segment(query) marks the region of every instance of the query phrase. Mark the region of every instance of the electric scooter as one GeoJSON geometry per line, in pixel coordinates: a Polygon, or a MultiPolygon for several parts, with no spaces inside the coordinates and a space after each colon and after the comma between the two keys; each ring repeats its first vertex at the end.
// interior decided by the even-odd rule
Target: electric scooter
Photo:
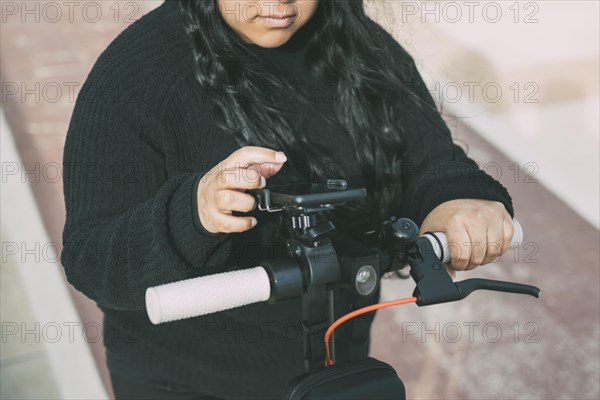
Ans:
{"type": "MultiPolygon", "coordinates": [[[[536,286],[485,279],[468,279],[455,283],[442,265],[450,260],[450,246],[443,232],[428,232],[420,237],[417,225],[409,219],[392,217],[358,239],[337,231],[327,212],[347,203],[365,199],[367,189],[350,187],[345,180],[329,180],[325,183],[307,183],[275,186],[246,191],[255,197],[259,211],[271,213],[279,212],[286,228],[285,258],[261,261],[260,266],[181,281],[150,288],[146,292],[146,309],[152,323],[157,324],[214,313],[259,302],[275,302],[295,298],[302,298],[302,324],[304,329],[305,373],[290,382],[288,391],[281,397],[292,400],[327,399],[405,399],[405,386],[391,365],[369,357],[363,359],[336,364],[333,332],[339,325],[356,316],[390,306],[413,303],[424,306],[462,300],[477,289],[539,296],[540,291],[536,286]],[[335,288],[350,289],[358,299],[369,299],[378,291],[382,275],[397,272],[407,266],[416,285],[412,297],[366,306],[340,317],[334,315],[335,288]],[[322,340],[314,341],[315,335],[322,340]]],[[[517,248],[524,238],[520,223],[513,219],[514,233],[510,248],[517,248]]]]}

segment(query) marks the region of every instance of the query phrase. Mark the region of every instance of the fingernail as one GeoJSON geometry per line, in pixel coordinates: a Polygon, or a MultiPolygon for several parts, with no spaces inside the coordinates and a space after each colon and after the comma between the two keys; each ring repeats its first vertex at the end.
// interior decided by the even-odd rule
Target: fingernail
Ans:
{"type": "Polygon", "coordinates": [[[253,218],[252,218],[251,222],[251,226],[254,227],[257,225],[257,219],[253,218]]]}
{"type": "Polygon", "coordinates": [[[266,185],[266,180],[264,176],[261,176],[261,186],[259,187],[264,188],[266,185]]]}
{"type": "Polygon", "coordinates": [[[283,162],[287,161],[287,158],[283,152],[279,151],[280,152],[276,152],[275,157],[276,160],[283,162]]]}

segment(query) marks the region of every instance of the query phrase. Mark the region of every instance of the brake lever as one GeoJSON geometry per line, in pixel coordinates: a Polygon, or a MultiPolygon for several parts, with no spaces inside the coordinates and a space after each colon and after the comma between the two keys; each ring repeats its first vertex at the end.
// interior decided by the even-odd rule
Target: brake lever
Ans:
{"type": "Polygon", "coordinates": [[[469,279],[455,283],[447,272],[435,252],[431,242],[426,237],[420,237],[411,248],[408,254],[408,262],[411,267],[410,274],[417,285],[412,296],[417,298],[416,305],[423,306],[444,303],[463,299],[476,290],[488,290],[529,295],[539,297],[540,289],[534,286],[510,282],[485,279],[469,279]]]}

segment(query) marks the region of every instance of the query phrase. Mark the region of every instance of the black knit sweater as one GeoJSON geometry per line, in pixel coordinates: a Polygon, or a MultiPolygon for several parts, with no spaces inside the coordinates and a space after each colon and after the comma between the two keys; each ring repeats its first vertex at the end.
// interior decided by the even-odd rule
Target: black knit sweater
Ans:
{"type": "MultiPolygon", "coordinates": [[[[303,342],[299,331],[301,315],[299,301],[252,305],[213,315],[153,326],[145,313],[144,294],[148,287],[230,269],[256,266],[264,255],[256,251],[261,224],[242,234],[210,233],[201,227],[196,211],[196,186],[199,178],[239,147],[232,137],[221,132],[214,122],[214,107],[195,79],[192,47],[174,3],[168,1],[124,30],[100,56],[79,93],[68,132],[64,152],[64,190],[67,214],[62,260],[69,282],[99,305],[105,314],[104,341],[106,348],[142,374],[159,377],[223,398],[276,398],[289,379],[303,372],[303,342]]],[[[505,188],[482,172],[451,140],[440,140],[431,123],[445,127],[438,113],[414,117],[405,139],[416,168],[407,179],[401,204],[404,215],[420,223],[435,206],[455,198],[481,198],[501,201],[512,215],[511,199],[505,188]]],[[[327,148],[353,185],[363,184],[360,172],[347,155],[353,154],[338,125],[330,124],[319,115],[296,110],[312,140],[327,148]]],[[[323,82],[308,82],[301,61],[305,50],[294,38],[279,49],[265,49],[249,44],[251,51],[259,52],[266,71],[298,79],[299,85],[327,88],[323,82]]],[[[382,28],[376,40],[384,40],[398,58],[398,65],[411,65],[411,83],[429,104],[434,105],[411,58],[382,28]]],[[[323,114],[334,112],[325,94],[315,97],[323,114]]],[[[291,181],[287,165],[270,183],[291,181]]]]}

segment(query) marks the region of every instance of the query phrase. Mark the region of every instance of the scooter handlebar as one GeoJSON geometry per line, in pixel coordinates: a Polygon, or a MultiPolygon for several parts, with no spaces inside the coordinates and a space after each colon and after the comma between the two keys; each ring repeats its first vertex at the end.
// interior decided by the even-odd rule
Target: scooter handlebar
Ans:
{"type": "Polygon", "coordinates": [[[145,295],[147,313],[152,323],[157,324],[209,314],[267,300],[269,299],[271,290],[268,274],[263,267],[258,266],[250,269],[228,272],[185,280],[148,288],[145,295]]]}
{"type": "MultiPolygon", "coordinates": [[[[450,261],[450,246],[446,234],[442,232],[438,232],[432,233],[428,232],[423,235],[430,241],[435,253],[442,262],[442,263],[446,263],[450,261]]],[[[516,219],[512,219],[514,231],[509,249],[515,249],[523,242],[523,230],[519,222],[516,219]]]]}
{"type": "MultiPolygon", "coordinates": [[[[271,294],[271,286],[268,274],[263,267],[258,266],[253,268],[200,277],[148,288],[145,295],[147,313],[153,325],[214,313],[268,300],[271,294]]],[[[447,238],[443,232],[425,234],[431,243],[438,258],[443,257],[443,262],[448,262],[450,255],[447,238]]],[[[523,232],[519,223],[513,219],[515,230],[510,248],[514,248],[520,244],[523,238],[523,232]]]]}

